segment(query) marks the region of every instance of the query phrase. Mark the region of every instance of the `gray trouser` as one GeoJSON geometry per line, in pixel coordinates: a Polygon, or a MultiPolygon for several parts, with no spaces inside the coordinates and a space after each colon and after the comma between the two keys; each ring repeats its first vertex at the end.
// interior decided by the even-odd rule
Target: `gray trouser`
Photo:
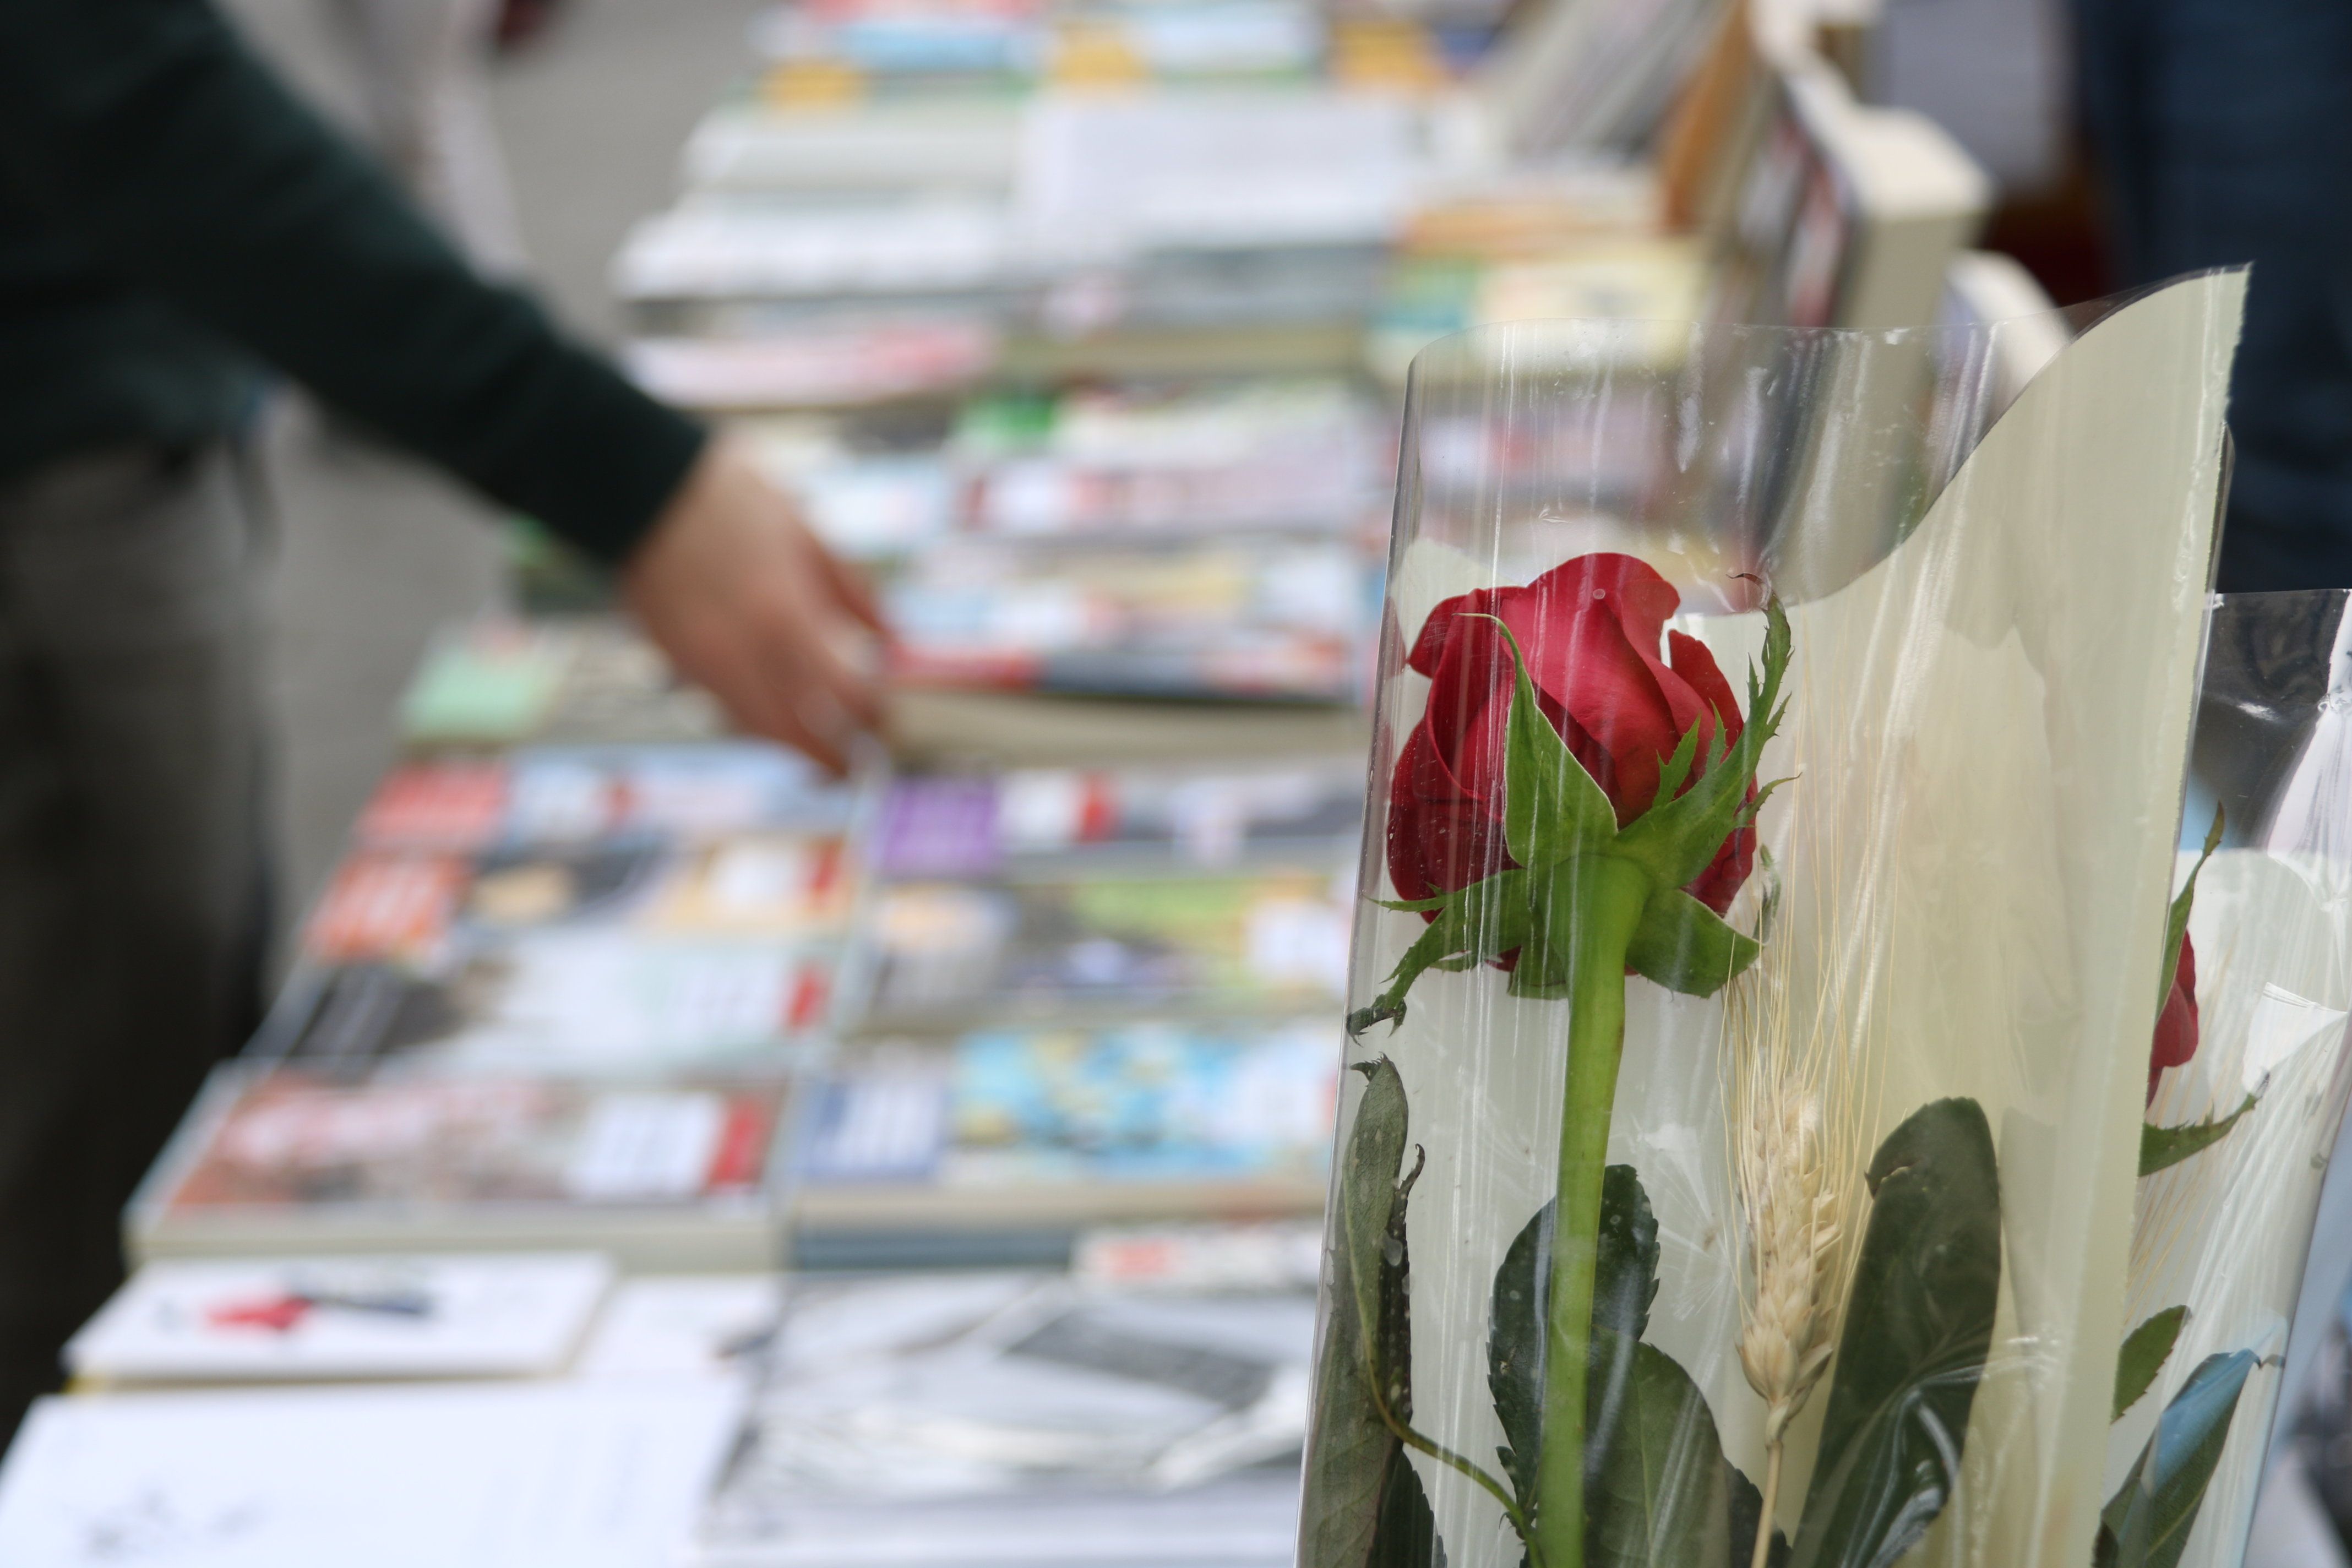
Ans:
{"type": "Polygon", "coordinates": [[[55,1381],[58,1346],[120,1279],[120,1211],[211,1065],[240,1044],[254,1024],[267,925],[257,598],[261,511],[248,468],[226,447],[179,452],[128,447],[81,456],[0,484],[0,1443],[31,1394],[55,1381]]]}

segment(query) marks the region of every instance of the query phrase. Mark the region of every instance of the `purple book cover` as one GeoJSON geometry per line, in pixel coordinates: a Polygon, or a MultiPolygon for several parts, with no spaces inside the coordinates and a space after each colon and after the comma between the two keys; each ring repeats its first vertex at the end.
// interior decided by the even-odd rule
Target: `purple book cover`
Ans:
{"type": "Polygon", "coordinates": [[[967,878],[994,873],[1003,859],[999,834],[997,785],[986,778],[924,778],[896,780],[885,799],[876,837],[876,860],[879,873],[887,878],[967,878]]]}

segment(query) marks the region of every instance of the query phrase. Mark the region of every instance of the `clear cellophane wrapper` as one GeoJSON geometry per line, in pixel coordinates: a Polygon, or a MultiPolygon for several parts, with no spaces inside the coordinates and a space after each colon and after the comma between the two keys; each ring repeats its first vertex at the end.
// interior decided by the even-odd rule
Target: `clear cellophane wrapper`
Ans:
{"type": "MultiPolygon", "coordinates": [[[[2190,863],[2178,856],[2189,770],[2225,461],[2221,416],[2244,275],[2192,278],[2064,321],[1871,334],[1567,322],[1484,328],[1423,352],[1408,396],[1380,689],[1300,1550],[1303,1568],[1937,1563],[1989,1568],[2178,1562],[2179,1535],[2123,1507],[2133,1429],[2116,1422],[2119,1355],[2160,1286],[2135,1268],[2144,1125],[2212,1112],[2238,1003],[2213,993],[2208,1045],[2148,1100],[2152,1040],[2174,965],[2167,921],[2190,863]]],[[[2252,894],[2225,846],[2203,869],[2191,941],[2220,954],[2252,894]]],[[[2325,948],[2336,968],[2266,976],[2317,1007],[2341,1007],[2339,937],[2300,924],[2263,939],[2284,967],[2325,948]]],[[[2313,1175],[2226,1177],[2227,1203],[2307,1233],[2313,1175]]],[[[2237,1549],[2255,1463],[2231,1452],[2198,1530],[2237,1549]]],[[[2161,1407],[2226,1328],[2196,1306],[2146,1399],[2161,1407]]],[[[2340,1105],[2331,1036],[2297,1124],[2297,1160],[2340,1105]]],[[[2303,1247],[2273,1239],[2265,1280],[2237,1290],[2284,1312],[2303,1247]]]]}

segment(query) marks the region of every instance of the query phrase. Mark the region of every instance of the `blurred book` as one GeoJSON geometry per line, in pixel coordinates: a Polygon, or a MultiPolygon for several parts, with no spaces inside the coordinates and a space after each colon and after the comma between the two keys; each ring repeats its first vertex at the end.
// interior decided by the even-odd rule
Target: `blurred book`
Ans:
{"type": "Polygon", "coordinates": [[[706,838],[768,831],[842,832],[859,807],[856,789],[827,778],[801,754],[767,742],[742,740],[695,744],[531,746],[500,757],[441,756],[401,763],[383,778],[355,820],[353,841],[366,848],[478,852],[500,845],[556,845],[612,838],[706,838]]]}
{"type": "Polygon", "coordinates": [[[698,124],[684,147],[682,182],[688,192],[772,195],[926,191],[1003,195],[1016,177],[1022,108],[1015,99],[994,91],[869,100],[854,81],[848,92],[795,102],[734,102],[715,109],[698,124]]]}
{"type": "Polygon", "coordinates": [[[1413,356],[1436,338],[1492,323],[1547,320],[1620,321],[1628,329],[1599,342],[1598,359],[1641,371],[1679,364],[1691,339],[1688,325],[1702,310],[1708,275],[1696,244],[1675,237],[1595,238],[1553,255],[1497,260],[1435,257],[1401,259],[1366,336],[1367,366],[1381,380],[1402,387],[1413,356]]]}
{"type": "Polygon", "coordinates": [[[1710,319],[1736,323],[1877,330],[1934,322],[1948,265],[1973,236],[1991,203],[1991,181],[1945,132],[1915,112],[1861,105],[1830,68],[1811,60],[1769,73],[1762,129],[1735,181],[1730,222],[1719,244],[1710,319]]]}
{"type": "Polygon", "coordinates": [[[1725,0],[1547,0],[1517,10],[1480,67],[1474,84],[1500,146],[1519,160],[1538,160],[1570,152],[1634,153],[1649,147],[1694,68],[1705,56],[1719,16],[1728,8],[1725,0]]]}
{"type": "Polygon", "coordinates": [[[1034,100],[1024,114],[1013,205],[1024,229],[1072,252],[1109,258],[1158,248],[1208,249],[1346,244],[1384,245],[1393,238],[1435,156],[1423,107],[1408,97],[1297,86],[1131,93],[1061,94],[1034,100]]]}
{"type": "Polygon", "coordinates": [[[625,344],[621,359],[632,377],[656,397],[686,407],[714,412],[780,408],[849,406],[919,396],[945,396],[973,386],[993,367],[999,353],[998,333],[990,322],[971,318],[866,323],[825,321],[731,336],[642,337],[625,344]]]}
{"type": "Polygon", "coordinates": [[[679,681],[660,652],[618,618],[590,616],[520,620],[493,616],[446,629],[434,638],[401,700],[400,723],[404,740],[419,748],[508,746],[536,741],[654,742],[715,739],[725,733],[728,725],[714,699],[679,681]]]}
{"type": "Polygon", "coordinates": [[[612,1282],[613,1266],[599,1253],[510,1255],[269,1258],[146,1263],[68,1344],[64,1360],[73,1376],[111,1384],[531,1376],[555,1373],[567,1364],[612,1282]]]}
{"type": "MultiPolygon", "coordinates": [[[[642,220],[630,232],[612,264],[614,289],[624,300],[769,299],[954,300],[1016,287],[1034,271],[1010,214],[1002,205],[952,196],[926,195],[887,201],[782,203],[710,197],[642,220]]],[[[843,382],[857,374],[854,346],[860,335],[847,325],[776,341],[800,353],[798,364],[788,364],[784,345],[767,349],[764,366],[752,361],[759,349],[716,350],[698,344],[675,344],[636,363],[640,374],[669,372],[670,385],[686,384],[678,372],[694,372],[709,386],[725,372],[740,380],[758,369],[775,378],[787,370],[811,380],[819,372],[843,382]]],[[[942,335],[912,344],[876,337],[908,362],[957,365],[973,358],[973,344],[942,335]]]]}
{"type": "Polygon", "coordinates": [[[1312,1293],[1185,1298],[1136,1297],[1033,1276],[964,1273],[799,1283],[789,1301],[771,1373],[709,1514],[700,1548],[706,1563],[775,1568],[982,1561],[1066,1564],[1281,1564],[1292,1560],[1314,1316],[1312,1293]]]}
{"type": "Polygon", "coordinates": [[[1072,1277],[1084,1283],[1136,1291],[1194,1293],[1317,1289],[1321,1279],[1324,1254],[1322,1224],[1318,1220],[1188,1223],[1097,1226],[1081,1235],[1072,1251],[1072,1277]]]}
{"type": "Polygon", "coordinates": [[[885,595],[895,632],[894,675],[908,685],[1157,697],[1216,697],[1319,701],[1345,701],[1358,689],[1376,609],[1375,573],[1345,542],[1227,535],[1192,542],[952,541],[921,557],[885,595]]]}
{"type": "Polygon", "coordinates": [[[131,1251],[142,1259],[311,1252],[497,1251],[554,1247],[593,1247],[629,1269],[766,1268],[774,1263],[782,1202],[772,1158],[791,1100],[785,1083],[674,1081],[620,1084],[544,1078],[343,1078],[295,1068],[260,1068],[232,1063],[217,1070],[134,1200],[126,1221],[131,1251]]]}
{"type": "Polygon", "coordinates": [[[492,949],[519,948],[557,938],[639,938],[647,947],[707,939],[744,939],[768,943],[836,939],[845,934],[853,882],[847,846],[839,835],[769,831],[717,835],[688,841],[650,836],[513,843],[467,855],[414,849],[361,847],[340,864],[304,927],[302,957],[327,963],[399,960],[446,969],[492,949]]]}
{"type": "Polygon", "coordinates": [[[797,1142],[795,1230],[803,1247],[861,1234],[1074,1226],[1147,1218],[1319,1214],[1323,1202],[1341,1046],[1332,1024],[1310,1023],[1146,1023],[1091,1029],[1024,1026],[973,1031],[946,1045],[899,1042],[873,1047],[828,1072],[805,1099],[797,1142]]]}
{"type": "Polygon", "coordinates": [[[898,884],[877,896],[870,931],[877,981],[868,1022],[875,1028],[963,1026],[979,1017],[1112,1018],[1168,1010],[1262,1013],[1338,1005],[1344,992],[1352,909],[1352,854],[1347,870],[1280,869],[1218,874],[1073,875],[1005,881],[926,881],[898,884]]]}
{"type": "Polygon", "coordinates": [[[359,819],[358,846],[337,868],[303,926],[298,968],[251,1052],[320,1065],[365,1065],[397,1056],[414,1066],[630,1074],[683,1068],[769,1067],[815,1047],[832,1025],[857,879],[849,840],[837,829],[756,826],[846,816],[850,792],[815,783],[798,761],[749,743],[720,748],[529,748],[504,763],[428,761],[396,770],[359,819]]]}
{"type": "Polygon", "coordinates": [[[1030,766],[1243,764],[1308,754],[1361,761],[1370,742],[1370,720],[1359,705],[1199,700],[1150,703],[1070,694],[908,688],[895,692],[889,727],[893,750],[910,764],[945,771],[1030,766]]]}
{"type": "Polygon", "coordinates": [[[1198,534],[1256,529],[1315,532],[1369,531],[1382,517],[1391,459],[1379,418],[1345,382],[1336,379],[1264,379],[1173,389],[1080,388],[1053,398],[999,396],[968,404],[949,447],[950,455],[972,475],[967,525],[975,532],[1017,536],[1089,534],[1198,534]]]}
{"type": "Polygon", "coordinates": [[[843,987],[838,952],[750,942],[650,942],[599,932],[555,932],[464,951],[437,966],[357,962],[308,966],[290,979],[248,1056],[343,1070],[395,1061],[409,1068],[478,1072],[541,1071],[625,1078],[662,1071],[772,1072],[821,1054],[831,1039],[843,987]]]}
{"type": "Polygon", "coordinates": [[[740,1394],[704,1380],[625,1385],[552,1384],[145,1393],[39,1401],[0,1470],[0,1562],[42,1568],[117,1568],[125,1563],[308,1568],[329,1563],[358,1568],[642,1568],[679,1560],[739,1421],[740,1394]]]}
{"type": "MultiPolygon", "coordinates": [[[[1045,46],[1045,8],[1035,0],[815,0],[808,4],[774,6],[756,19],[751,31],[753,47],[761,57],[784,71],[828,64],[856,72],[862,78],[877,77],[936,91],[1032,79],[1040,68],[1045,46]]],[[[780,85],[789,97],[790,82],[780,85]]]]}
{"type": "Polygon", "coordinates": [[[1146,869],[1176,866],[1202,869],[1289,860],[1327,867],[1345,861],[1360,833],[1364,792],[1361,766],[1350,761],[1308,759],[1243,769],[1034,768],[979,774],[900,778],[892,784],[877,816],[873,848],[877,875],[898,879],[992,877],[1009,866],[1077,862],[1146,869]]]}

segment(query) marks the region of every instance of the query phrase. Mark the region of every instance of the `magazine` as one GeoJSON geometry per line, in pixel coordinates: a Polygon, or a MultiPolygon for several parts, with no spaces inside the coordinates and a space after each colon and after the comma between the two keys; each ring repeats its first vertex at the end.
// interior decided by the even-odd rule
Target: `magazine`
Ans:
{"type": "Polygon", "coordinates": [[[1087,863],[1175,864],[1202,868],[1288,858],[1326,865],[1345,862],[1360,837],[1364,789],[1361,767],[1351,760],[1331,759],[1239,769],[1017,769],[992,775],[902,778],[893,783],[880,807],[873,846],[877,870],[886,878],[967,877],[992,874],[1013,863],[1082,860],[1087,863]]]}
{"type": "Polygon", "coordinates": [[[807,1040],[832,1022],[837,965],[854,895],[845,844],[839,837],[765,831],[688,842],[626,837],[502,845],[470,855],[405,849],[359,849],[338,869],[306,927],[301,953],[315,971],[292,991],[266,1036],[269,1050],[313,1059],[352,1061],[431,1047],[433,1056],[461,1063],[523,1063],[589,1068],[690,1065],[698,1059],[761,1053],[807,1040]]]}
{"type": "Polygon", "coordinates": [[[555,1078],[426,1078],[377,1074],[353,1080],[297,1067],[255,1068],[233,1063],[219,1069],[132,1205],[132,1249],[144,1258],[323,1250],[339,1252],[569,1246],[609,1250],[626,1267],[765,1267],[773,1254],[777,1196],[770,1162],[790,1103],[785,1083],[678,1080],[620,1083],[555,1078]]]}
{"type": "Polygon", "coordinates": [[[728,728],[714,699],[679,681],[658,652],[626,623],[613,617],[585,616],[524,621],[495,616],[446,629],[433,641],[401,701],[402,732],[411,743],[424,748],[512,745],[536,740],[583,742],[699,741],[719,737],[728,728]]]}
{"type": "Polygon", "coordinates": [[[708,1516],[701,1550],[709,1564],[818,1565],[969,1561],[1286,1563],[1293,1546],[1314,1301],[1310,1292],[1181,1298],[1094,1290],[1041,1276],[958,1273],[800,1282],[789,1299],[769,1376],[708,1516]]]}
{"type": "Polygon", "coordinates": [[[976,1030],[949,1043],[883,1042],[843,1062],[810,1087],[795,1139],[796,1217],[803,1231],[1061,1225],[1151,1216],[1320,1212],[1340,1060],[1334,1023],[1312,1021],[1238,1024],[1144,1023],[1098,1028],[1019,1026],[976,1030]]]}
{"type": "Polygon", "coordinates": [[[1168,1010],[1253,1012],[1333,1005],[1344,984],[1350,928],[1350,873],[1299,869],[1202,875],[1071,875],[1032,880],[906,882],[885,889],[877,900],[871,939],[876,975],[871,1023],[878,1028],[969,1020],[975,1015],[1127,1016],[1168,1010]]]}
{"type": "Polygon", "coordinates": [[[919,558],[885,596],[895,630],[895,677],[918,686],[1146,696],[1342,701],[1356,692],[1374,620],[1376,572],[1348,542],[1230,536],[1177,544],[951,540],[919,558]]]}

